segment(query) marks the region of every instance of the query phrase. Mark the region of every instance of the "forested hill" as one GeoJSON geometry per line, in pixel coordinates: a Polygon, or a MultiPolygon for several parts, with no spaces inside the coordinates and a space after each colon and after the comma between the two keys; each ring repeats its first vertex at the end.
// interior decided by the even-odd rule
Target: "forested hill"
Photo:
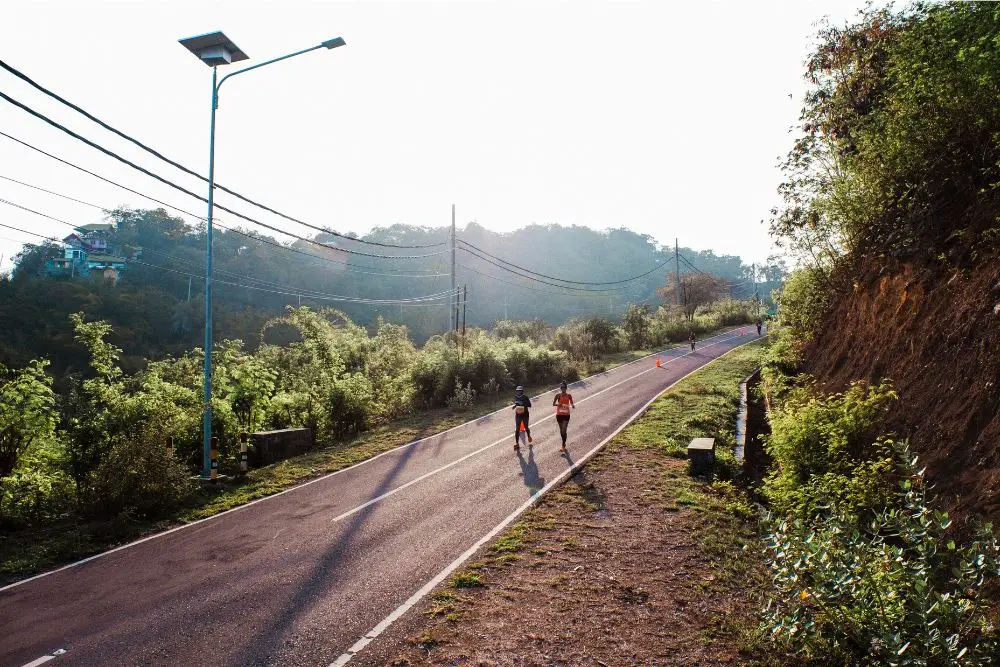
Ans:
{"type": "MultiPolygon", "coordinates": [[[[98,278],[46,277],[45,260],[63,253],[54,243],[28,249],[20,255],[11,279],[0,279],[0,362],[19,367],[32,358],[51,358],[55,370],[72,369],[77,354],[68,315],[82,311],[91,319],[106,319],[114,326],[115,343],[124,349],[126,366],[203,345],[205,232],[159,210],[109,212],[105,221],[114,223],[111,246],[142,249],[139,259],[130,262],[115,287],[98,278]]],[[[373,325],[379,317],[407,325],[417,342],[448,328],[448,311],[442,300],[395,304],[360,304],[340,301],[340,297],[382,300],[413,299],[450,289],[448,245],[406,250],[376,246],[322,233],[315,239],[367,255],[424,255],[418,258],[383,258],[332,251],[298,239],[291,247],[270,237],[216,229],[214,234],[215,298],[215,340],[242,339],[251,349],[257,344],[263,323],[289,305],[330,306],[342,310],[361,326],[373,325]]],[[[458,285],[468,285],[467,325],[488,326],[499,318],[541,318],[555,325],[575,316],[594,314],[617,317],[629,302],[658,304],[666,273],[674,271],[674,248],[659,249],[653,238],[622,229],[599,232],[588,228],[533,225],[508,234],[496,234],[473,222],[458,230],[460,250],[456,253],[458,285]],[[588,283],[617,281],[644,273],[648,275],[624,284],[607,285],[612,291],[586,291],[551,286],[554,281],[539,274],[588,283]],[[514,264],[536,273],[527,275],[514,264]]],[[[752,295],[752,271],[739,258],[681,248],[683,273],[698,269],[731,281],[735,296],[752,295]]],[[[396,245],[424,245],[447,242],[450,229],[398,225],[374,230],[360,240],[396,245]]],[[[770,287],[763,284],[760,294],[768,295],[770,287]]]]}

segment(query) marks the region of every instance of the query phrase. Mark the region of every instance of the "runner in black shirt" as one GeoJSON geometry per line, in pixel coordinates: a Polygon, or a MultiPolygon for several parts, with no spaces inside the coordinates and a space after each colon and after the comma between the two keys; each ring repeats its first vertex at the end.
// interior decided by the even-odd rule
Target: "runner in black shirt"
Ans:
{"type": "Polygon", "coordinates": [[[519,433],[523,422],[528,442],[532,443],[529,424],[529,409],[531,405],[530,399],[524,395],[522,386],[516,386],[514,401],[512,408],[515,412],[515,433],[514,431],[515,443],[514,448],[516,452],[520,449],[519,438],[519,433]]]}

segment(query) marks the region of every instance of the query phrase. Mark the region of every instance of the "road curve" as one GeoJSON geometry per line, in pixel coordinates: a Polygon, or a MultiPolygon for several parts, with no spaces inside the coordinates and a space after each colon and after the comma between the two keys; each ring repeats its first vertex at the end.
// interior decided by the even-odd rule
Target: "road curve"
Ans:
{"type": "Polygon", "coordinates": [[[513,453],[513,419],[507,410],[494,413],[246,507],[114,551],[72,567],[0,589],[0,667],[24,667],[64,648],[65,652],[45,663],[50,667],[69,665],[329,665],[543,486],[603,440],[668,385],[728,351],[757,337],[731,330],[701,341],[693,354],[685,347],[661,352],[661,369],[648,357],[586,379],[570,387],[578,406],[570,422],[568,456],[561,456],[550,392],[532,400],[533,449],[513,453]]]}

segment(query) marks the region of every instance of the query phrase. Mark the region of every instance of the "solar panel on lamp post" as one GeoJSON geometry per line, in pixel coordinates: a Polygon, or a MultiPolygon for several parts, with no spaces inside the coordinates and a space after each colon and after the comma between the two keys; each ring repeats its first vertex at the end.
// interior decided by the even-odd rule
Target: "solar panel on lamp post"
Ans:
{"type": "Polygon", "coordinates": [[[212,368],[212,249],[214,194],[214,168],[216,111],[218,107],[218,93],[221,86],[228,78],[270,64],[322,48],[331,49],[345,45],[344,39],[340,37],[327,40],[317,45],[237,70],[217,79],[217,67],[249,59],[247,55],[220,31],[178,40],[179,42],[212,69],[212,86],[208,186],[208,208],[206,236],[205,311],[204,387],[203,406],[203,462],[202,479],[211,479],[212,466],[211,453],[212,421],[211,392],[212,368]]]}

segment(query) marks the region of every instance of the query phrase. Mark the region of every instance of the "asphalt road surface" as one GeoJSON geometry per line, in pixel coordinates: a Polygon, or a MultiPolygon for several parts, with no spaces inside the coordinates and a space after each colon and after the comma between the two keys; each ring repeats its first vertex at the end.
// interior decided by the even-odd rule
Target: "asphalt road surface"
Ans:
{"type": "MultiPolygon", "coordinates": [[[[583,380],[569,388],[577,405],[569,426],[568,455],[561,455],[551,392],[532,399],[533,448],[513,453],[513,411],[502,410],[243,508],[128,546],[84,563],[0,590],[0,667],[36,665],[59,649],[66,651],[44,663],[49,667],[68,665],[330,665],[431,580],[573,462],[599,444],[652,398],[678,379],[733,348],[757,338],[749,326],[744,337],[732,330],[701,341],[693,354],[686,346],[661,353],[661,369],[649,357],[583,380]]],[[[357,656],[358,663],[380,654],[377,640],[357,656]]]]}

